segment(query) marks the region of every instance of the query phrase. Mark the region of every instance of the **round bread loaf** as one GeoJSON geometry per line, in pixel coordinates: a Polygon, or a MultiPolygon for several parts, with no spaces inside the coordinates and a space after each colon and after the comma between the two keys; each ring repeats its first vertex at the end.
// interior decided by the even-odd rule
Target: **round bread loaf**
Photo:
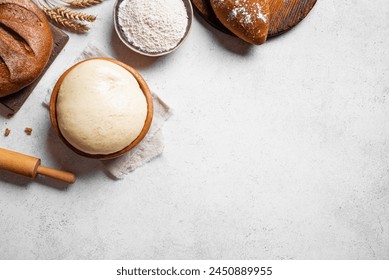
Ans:
{"type": "Polygon", "coordinates": [[[53,46],[53,39],[49,24],[44,14],[32,0],[0,0],[0,97],[14,93],[33,82],[42,72],[49,59],[53,46]]]}
{"type": "Polygon", "coordinates": [[[56,103],[56,117],[61,134],[73,147],[82,152],[91,155],[108,155],[119,151],[130,145],[141,133],[144,128],[148,112],[148,106],[146,98],[138,82],[132,73],[116,63],[102,59],[92,59],[80,63],[70,70],[63,79],[58,92],[56,103]]]}
{"type": "Polygon", "coordinates": [[[223,25],[240,38],[249,43],[257,45],[262,44],[266,41],[268,33],[270,21],[270,12],[267,0],[210,0],[211,5],[217,17],[223,25]]]}

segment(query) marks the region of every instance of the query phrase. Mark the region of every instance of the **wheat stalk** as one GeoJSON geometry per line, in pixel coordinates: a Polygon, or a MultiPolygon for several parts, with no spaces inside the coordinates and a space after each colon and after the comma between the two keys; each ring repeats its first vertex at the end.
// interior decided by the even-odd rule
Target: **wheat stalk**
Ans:
{"type": "Polygon", "coordinates": [[[73,11],[65,7],[56,6],[56,4],[53,9],[57,14],[63,17],[68,19],[73,20],[83,21],[92,22],[96,20],[96,16],[80,12],[73,11]]]}
{"type": "Polygon", "coordinates": [[[59,0],[67,4],[72,7],[81,8],[86,8],[100,3],[104,1],[102,0],[71,0],[73,1],[65,0],[59,0]]]}
{"type": "Polygon", "coordinates": [[[60,25],[70,30],[81,33],[89,30],[89,27],[84,24],[75,21],[75,20],[64,17],[60,14],[58,13],[54,10],[49,8],[40,1],[38,0],[41,6],[43,11],[51,20],[60,25]]]}
{"type": "Polygon", "coordinates": [[[44,0],[48,5],[52,7],[53,10],[63,17],[69,19],[73,20],[82,21],[92,22],[96,20],[96,16],[88,14],[81,12],[77,12],[65,7],[59,6],[55,4],[49,0],[44,0]]]}

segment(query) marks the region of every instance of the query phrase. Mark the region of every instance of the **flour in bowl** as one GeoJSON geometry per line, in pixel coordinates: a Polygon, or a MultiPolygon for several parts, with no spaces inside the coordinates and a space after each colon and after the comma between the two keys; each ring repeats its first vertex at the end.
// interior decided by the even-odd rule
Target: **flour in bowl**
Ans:
{"type": "Polygon", "coordinates": [[[175,48],[181,41],[185,35],[188,24],[188,15],[184,4],[182,0],[124,0],[119,4],[118,15],[118,22],[124,35],[131,45],[139,49],[148,53],[161,53],[175,48]]]}

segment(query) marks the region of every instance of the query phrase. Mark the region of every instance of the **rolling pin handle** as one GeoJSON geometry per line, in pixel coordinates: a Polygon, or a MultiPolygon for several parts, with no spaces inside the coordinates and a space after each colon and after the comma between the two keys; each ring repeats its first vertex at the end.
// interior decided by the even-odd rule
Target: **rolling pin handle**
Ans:
{"type": "Polygon", "coordinates": [[[40,165],[37,169],[37,173],[55,179],[62,181],[69,184],[73,184],[76,180],[76,178],[74,174],[67,172],[50,168],[40,165]]]}

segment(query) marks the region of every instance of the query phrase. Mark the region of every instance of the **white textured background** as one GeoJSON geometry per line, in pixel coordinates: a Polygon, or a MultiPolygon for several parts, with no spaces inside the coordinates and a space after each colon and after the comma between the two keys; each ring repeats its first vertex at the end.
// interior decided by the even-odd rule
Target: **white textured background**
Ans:
{"type": "Polygon", "coordinates": [[[196,17],[189,39],[176,53],[157,59],[145,58],[126,50],[113,31],[111,15],[113,0],[88,10],[99,14],[99,19],[87,36],[74,35],[64,51],[20,112],[10,120],[0,118],[1,135],[7,126],[13,131],[9,137],[0,136],[0,146],[39,156],[48,165],[75,171],[79,177],[78,182],[65,191],[55,189],[52,182],[42,179],[34,183],[0,171],[0,259],[115,259],[119,258],[166,259],[240,259],[245,258],[270,259],[389,259],[389,4],[387,0],[342,0],[319,0],[313,11],[298,27],[260,47],[250,47],[238,40],[222,34],[209,27],[196,17]],[[41,106],[48,80],[61,74],[64,65],[75,58],[89,42],[138,69],[157,93],[174,109],[174,115],[164,127],[166,148],[163,155],[121,181],[112,181],[101,172],[99,163],[75,155],[60,142],[51,129],[47,110],[41,106]],[[34,129],[32,136],[26,136],[23,131],[28,125],[34,129]]]}

